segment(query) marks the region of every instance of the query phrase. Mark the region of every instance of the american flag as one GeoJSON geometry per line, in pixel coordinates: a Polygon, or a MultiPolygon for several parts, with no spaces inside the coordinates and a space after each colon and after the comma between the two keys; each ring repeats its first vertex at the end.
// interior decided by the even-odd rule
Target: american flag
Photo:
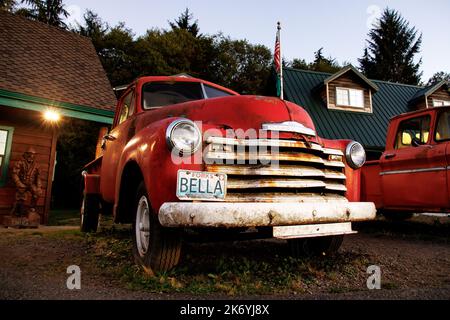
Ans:
{"type": "Polygon", "coordinates": [[[277,32],[275,45],[274,58],[275,67],[277,74],[279,74],[281,70],[281,60],[280,53],[281,55],[280,40],[280,25],[278,22],[278,30],[277,32]]]}
{"type": "Polygon", "coordinates": [[[278,22],[276,40],[275,44],[274,59],[274,64],[277,76],[276,86],[277,88],[277,96],[281,98],[282,99],[284,99],[283,84],[283,78],[282,61],[280,37],[281,31],[281,26],[280,22],[278,22]]]}

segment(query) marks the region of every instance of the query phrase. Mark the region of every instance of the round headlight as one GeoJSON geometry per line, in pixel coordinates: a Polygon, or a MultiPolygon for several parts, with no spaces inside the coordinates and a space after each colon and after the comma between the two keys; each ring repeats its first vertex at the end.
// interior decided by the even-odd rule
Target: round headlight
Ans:
{"type": "Polygon", "coordinates": [[[346,158],[348,165],[354,169],[357,169],[363,166],[366,160],[366,154],[364,148],[360,143],[356,142],[353,142],[349,143],[346,149],[346,158]]]}
{"type": "Polygon", "coordinates": [[[179,119],[170,124],[166,132],[166,139],[170,149],[180,153],[184,155],[189,154],[193,154],[200,148],[202,141],[201,133],[199,129],[195,123],[190,120],[186,119],[179,119]]]}

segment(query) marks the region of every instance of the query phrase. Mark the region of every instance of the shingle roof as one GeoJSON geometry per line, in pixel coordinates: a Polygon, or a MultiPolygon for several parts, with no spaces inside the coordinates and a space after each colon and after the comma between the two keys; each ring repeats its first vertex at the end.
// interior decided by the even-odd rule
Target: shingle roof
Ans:
{"type": "Polygon", "coordinates": [[[92,43],[88,38],[18,16],[0,11],[0,89],[21,93],[54,101],[63,102],[105,110],[114,110],[116,101],[114,94],[92,43]]]}
{"type": "Polygon", "coordinates": [[[372,80],[380,90],[373,94],[373,114],[363,113],[349,112],[337,110],[329,110],[319,95],[314,89],[325,81],[332,74],[318,72],[299,70],[288,68],[284,68],[284,86],[285,98],[305,108],[311,116],[316,126],[316,128],[320,136],[331,139],[352,139],[360,142],[367,147],[378,148],[385,147],[386,133],[389,121],[394,116],[411,111],[408,104],[411,99],[422,87],[372,80]]]}

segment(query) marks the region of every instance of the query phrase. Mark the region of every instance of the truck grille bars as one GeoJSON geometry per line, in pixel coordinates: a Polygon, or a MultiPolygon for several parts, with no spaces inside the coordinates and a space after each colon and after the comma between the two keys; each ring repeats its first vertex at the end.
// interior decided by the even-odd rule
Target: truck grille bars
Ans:
{"type": "Polygon", "coordinates": [[[235,202],[298,202],[321,201],[347,201],[344,195],[347,190],[345,185],[346,179],[344,172],[343,153],[339,150],[323,148],[318,144],[292,140],[260,139],[240,139],[217,137],[209,137],[206,139],[207,147],[204,157],[206,164],[206,171],[227,174],[228,178],[226,201],[235,202]]]}

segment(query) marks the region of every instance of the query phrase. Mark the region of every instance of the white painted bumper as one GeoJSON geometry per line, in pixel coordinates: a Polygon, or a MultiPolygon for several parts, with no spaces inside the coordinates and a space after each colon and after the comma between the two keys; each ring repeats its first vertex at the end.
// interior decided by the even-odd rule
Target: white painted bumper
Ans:
{"type": "Polygon", "coordinates": [[[288,226],[299,225],[363,221],[375,219],[376,215],[376,209],[373,203],[332,202],[322,203],[191,203],[175,202],[173,203],[166,203],[162,205],[159,211],[159,220],[162,226],[169,227],[225,227],[229,228],[236,227],[288,226]]]}

